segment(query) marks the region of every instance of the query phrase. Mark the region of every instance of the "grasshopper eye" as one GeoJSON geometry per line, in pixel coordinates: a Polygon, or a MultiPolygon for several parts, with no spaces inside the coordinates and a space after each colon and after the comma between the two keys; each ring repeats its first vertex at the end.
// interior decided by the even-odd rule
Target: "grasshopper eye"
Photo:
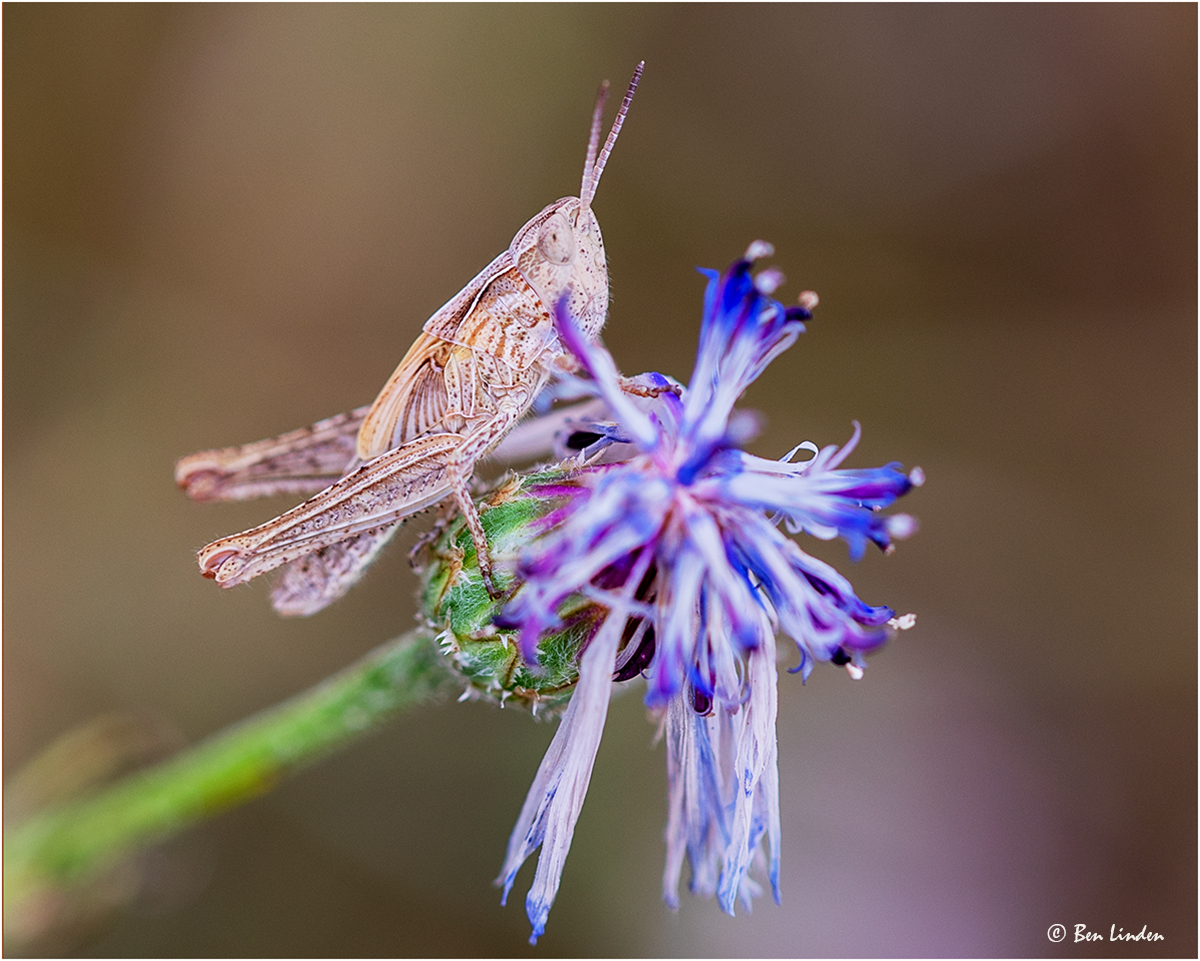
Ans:
{"type": "Polygon", "coordinates": [[[573,231],[565,216],[556,211],[541,228],[537,244],[540,254],[551,263],[561,265],[567,264],[574,258],[576,251],[573,231]]]}

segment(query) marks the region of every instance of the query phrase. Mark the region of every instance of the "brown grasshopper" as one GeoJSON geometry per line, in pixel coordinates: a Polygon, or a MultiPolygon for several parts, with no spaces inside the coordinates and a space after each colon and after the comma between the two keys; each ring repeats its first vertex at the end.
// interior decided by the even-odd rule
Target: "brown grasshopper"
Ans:
{"type": "Polygon", "coordinates": [[[603,82],[594,109],[580,194],[548,205],[518,231],[509,247],[431,318],[372,404],[281,436],[247,445],[192,454],[176,464],[176,481],[196,500],[237,500],[277,493],[314,494],[304,503],[255,528],[214,541],[197,553],[201,573],[227,588],[285,566],[271,599],[281,614],[313,614],[347,592],[406,518],[451,496],[467,521],[487,591],[496,597],[486,536],[468,489],[476,461],[492,450],[523,416],[552,375],[577,366],[558,339],[553,317],[560,300],[588,338],[597,338],[608,313],[608,276],[603,242],[591,202],[645,66],[639,63],[602,149],[598,150],[608,83],[603,82]]]}

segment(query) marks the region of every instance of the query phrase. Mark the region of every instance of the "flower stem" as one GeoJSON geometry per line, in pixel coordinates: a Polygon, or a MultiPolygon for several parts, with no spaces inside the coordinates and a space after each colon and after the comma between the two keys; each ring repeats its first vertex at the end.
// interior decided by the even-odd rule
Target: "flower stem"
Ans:
{"type": "Polygon", "coordinates": [[[90,796],[46,809],[4,831],[4,926],[24,930],[30,917],[42,914],[45,903],[75,886],[83,885],[140,850],[196,823],[267,792],[285,777],[378,727],[393,714],[430,698],[450,678],[428,637],[414,630],[378,648],[354,664],[295,697],[247,719],[157,765],[135,773],[90,796]]]}

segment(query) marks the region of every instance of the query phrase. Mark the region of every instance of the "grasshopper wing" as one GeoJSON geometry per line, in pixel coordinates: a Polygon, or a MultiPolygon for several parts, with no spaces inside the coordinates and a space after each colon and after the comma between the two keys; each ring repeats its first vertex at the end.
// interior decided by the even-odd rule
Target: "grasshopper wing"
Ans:
{"type": "Polygon", "coordinates": [[[542,355],[547,343],[554,338],[552,317],[536,293],[512,265],[507,251],[471,282],[466,289],[433,316],[386,383],[364,419],[358,438],[357,453],[364,461],[439,427],[447,431],[455,426],[442,422],[448,412],[467,414],[473,409],[482,386],[473,379],[462,383],[460,375],[448,376],[447,369],[454,359],[474,365],[494,386],[513,383],[519,372],[528,370],[542,355]]]}
{"type": "Polygon", "coordinates": [[[357,450],[360,458],[366,461],[442,426],[449,406],[449,400],[445,382],[445,369],[455,345],[424,331],[413,344],[364,416],[358,435],[357,450]]]}

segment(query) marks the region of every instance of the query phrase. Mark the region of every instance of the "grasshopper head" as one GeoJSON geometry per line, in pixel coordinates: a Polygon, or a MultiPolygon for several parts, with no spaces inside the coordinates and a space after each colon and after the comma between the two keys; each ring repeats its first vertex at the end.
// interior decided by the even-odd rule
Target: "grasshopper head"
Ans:
{"type": "Polygon", "coordinates": [[[597,336],[605,320],[608,303],[608,274],[602,237],[595,214],[576,197],[562,199],[544,209],[518,233],[510,249],[520,272],[534,289],[547,309],[552,312],[564,292],[569,295],[568,310],[591,339],[597,336]]]}

